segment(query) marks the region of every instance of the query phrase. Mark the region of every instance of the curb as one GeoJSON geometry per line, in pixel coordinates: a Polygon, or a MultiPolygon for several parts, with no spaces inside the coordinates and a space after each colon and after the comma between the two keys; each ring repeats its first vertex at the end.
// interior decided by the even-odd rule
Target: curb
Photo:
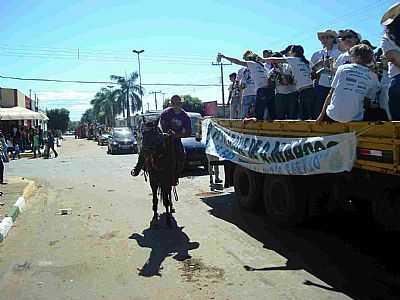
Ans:
{"type": "Polygon", "coordinates": [[[1,242],[5,239],[20,213],[23,211],[26,203],[26,199],[30,198],[33,194],[35,192],[36,188],[35,182],[30,180],[28,184],[24,189],[22,194],[11,208],[8,213],[6,217],[1,221],[0,226],[0,242],[1,242]]]}

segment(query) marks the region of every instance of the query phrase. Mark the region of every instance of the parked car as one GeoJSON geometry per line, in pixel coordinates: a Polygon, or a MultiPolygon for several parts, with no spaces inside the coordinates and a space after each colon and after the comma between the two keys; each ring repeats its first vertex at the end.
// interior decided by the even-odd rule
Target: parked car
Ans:
{"type": "Polygon", "coordinates": [[[112,134],[107,133],[103,133],[103,134],[99,136],[97,140],[98,144],[98,145],[102,146],[104,145],[108,145],[108,141],[111,135],[112,134]]]}
{"type": "Polygon", "coordinates": [[[132,153],[136,153],[138,152],[137,143],[135,138],[131,130],[129,128],[124,130],[114,129],[113,130],[109,138],[108,139],[108,152],[109,154],[113,154],[125,152],[132,153]]]}
{"type": "Polygon", "coordinates": [[[199,113],[195,113],[187,112],[191,120],[192,131],[192,135],[189,137],[181,139],[183,146],[185,150],[186,154],[185,168],[204,166],[206,169],[208,164],[207,157],[205,151],[205,145],[200,141],[196,139],[196,134],[198,131],[200,125],[201,127],[201,122],[202,118],[199,113]]]}
{"type": "Polygon", "coordinates": [[[66,136],[73,136],[75,134],[74,131],[67,131],[63,134],[66,136]]]}

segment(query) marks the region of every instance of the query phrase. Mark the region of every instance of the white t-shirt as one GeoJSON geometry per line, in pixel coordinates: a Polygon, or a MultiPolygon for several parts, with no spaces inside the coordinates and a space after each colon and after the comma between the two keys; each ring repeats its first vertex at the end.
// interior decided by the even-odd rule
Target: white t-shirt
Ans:
{"type": "Polygon", "coordinates": [[[268,85],[268,81],[267,77],[268,75],[266,67],[263,64],[251,61],[247,61],[247,66],[250,70],[251,76],[254,82],[256,91],[260,88],[267,87],[268,85]]]}
{"type": "MultiPolygon", "coordinates": [[[[396,51],[400,52],[400,47],[385,34],[384,35],[382,39],[381,46],[381,47],[384,53],[386,54],[387,52],[395,50],[396,51]]],[[[388,73],[390,78],[392,78],[397,75],[400,74],[400,67],[397,66],[390,62],[388,64],[388,73]]]]}
{"type": "MultiPolygon", "coordinates": [[[[331,50],[323,49],[318,51],[313,54],[310,61],[311,65],[311,67],[313,66],[321,60],[329,57],[330,58],[334,58],[336,61],[338,58],[342,53],[338,48],[335,44],[331,50]]],[[[330,87],[332,82],[333,76],[328,72],[323,71],[320,73],[320,77],[318,82],[319,86],[330,87]]]]}
{"type": "Polygon", "coordinates": [[[388,104],[389,100],[389,96],[388,94],[390,83],[389,74],[388,76],[388,71],[384,70],[382,76],[380,83],[380,91],[378,100],[379,104],[380,107],[385,110],[388,116],[389,120],[391,120],[390,112],[388,104]]]}
{"type": "Polygon", "coordinates": [[[347,51],[343,53],[339,55],[339,56],[336,60],[335,64],[335,68],[338,68],[343,65],[351,63],[351,57],[348,51],[347,51]]]}
{"type": "Polygon", "coordinates": [[[245,68],[241,68],[238,72],[238,74],[237,81],[238,79],[240,85],[244,84],[245,88],[243,91],[242,95],[243,97],[248,96],[252,96],[256,95],[255,85],[250,73],[250,71],[248,68],[244,67],[245,68]]]}
{"type": "MultiPolygon", "coordinates": [[[[293,84],[287,85],[283,85],[278,82],[277,81],[275,88],[275,93],[278,94],[289,94],[295,92],[296,92],[296,86],[293,84]]],[[[281,64],[281,70],[283,75],[288,75],[293,76],[291,67],[289,66],[291,65],[284,63],[286,64],[281,64]]]]}
{"type": "Polygon", "coordinates": [[[301,58],[297,57],[285,57],[292,70],[296,86],[296,89],[299,90],[306,87],[312,86],[311,74],[311,70],[310,66],[302,61],[301,58]]]}
{"type": "Polygon", "coordinates": [[[364,98],[375,99],[379,83],[376,76],[368,67],[356,64],[347,64],[341,66],[338,68],[332,83],[332,87],[334,90],[331,101],[326,110],[327,115],[332,119],[339,122],[346,122],[362,120],[364,113],[364,98]]]}

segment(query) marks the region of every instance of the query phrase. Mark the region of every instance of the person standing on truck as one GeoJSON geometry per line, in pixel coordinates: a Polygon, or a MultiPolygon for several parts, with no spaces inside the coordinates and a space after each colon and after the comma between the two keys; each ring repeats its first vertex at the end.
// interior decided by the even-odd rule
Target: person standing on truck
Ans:
{"type": "Polygon", "coordinates": [[[373,51],[369,46],[361,44],[352,47],[349,52],[352,63],[340,66],[337,71],[333,80],[331,89],[326,99],[321,113],[316,121],[317,123],[328,122],[340,122],[361,121],[364,117],[364,103],[375,97],[378,89],[379,83],[375,74],[368,67],[371,63],[373,59],[373,51]]]}
{"type": "Polygon", "coordinates": [[[232,63],[246,67],[250,70],[250,75],[254,82],[256,93],[256,100],[255,104],[256,114],[256,118],[263,121],[266,108],[268,110],[267,119],[271,120],[275,119],[274,87],[269,83],[268,79],[269,65],[264,65],[262,62],[262,58],[250,51],[246,51],[245,56],[248,57],[248,60],[244,61],[221,54],[217,55],[221,58],[224,58],[232,63]]]}
{"type": "Polygon", "coordinates": [[[385,26],[385,32],[383,37],[381,46],[384,54],[388,61],[388,72],[390,80],[389,93],[389,109],[392,120],[396,121],[400,121],[400,16],[400,3],[397,3],[389,8],[389,9],[384,15],[381,20],[381,24],[385,26]]]}
{"type": "Polygon", "coordinates": [[[272,57],[263,59],[264,62],[273,63],[287,63],[291,67],[296,85],[296,89],[298,93],[300,119],[305,120],[313,118],[313,110],[315,105],[316,99],[315,93],[312,82],[311,77],[311,70],[309,61],[305,58],[304,53],[304,48],[300,45],[290,45],[281,53],[287,56],[283,57],[272,57]]]}
{"type": "Polygon", "coordinates": [[[313,114],[314,118],[318,117],[322,109],[325,100],[330,90],[331,85],[334,73],[333,70],[333,62],[342,54],[338,47],[336,37],[337,39],[337,33],[334,31],[329,29],[316,34],[324,49],[319,50],[313,54],[310,61],[312,69],[312,76],[314,80],[314,87],[317,99],[313,114]]]}
{"type": "Polygon", "coordinates": [[[229,105],[230,109],[230,118],[233,119],[238,119],[240,115],[241,105],[240,106],[241,96],[241,92],[238,80],[237,79],[237,74],[232,72],[229,76],[230,81],[232,82],[229,87],[229,95],[227,104],[229,105]]]}
{"type": "Polygon", "coordinates": [[[342,65],[351,63],[351,56],[349,52],[350,49],[354,46],[360,44],[361,40],[362,39],[360,34],[351,29],[347,29],[345,30],[339,30],[338,38],[340,42],[341,47],[345,52],[340,55],[339,56],[336,60],[335,65],[334,67],[335,71],[342,65]]]}
{"type": "MultiPolygon", "coordinates": [[[[271,66],[271,70],[269,74],[269,79],[275,81],[275,97],[276,119],[281,120],[289,119],[294,120],[298,118],[298,94],[294,83],[294,79],[291,67],[287,63],[281,64],[277,63],[273,63],[271,66]]],[[[275,52],[277,53],[273,53],[271,57],[284,57],[280,52],[275,52]]]]}

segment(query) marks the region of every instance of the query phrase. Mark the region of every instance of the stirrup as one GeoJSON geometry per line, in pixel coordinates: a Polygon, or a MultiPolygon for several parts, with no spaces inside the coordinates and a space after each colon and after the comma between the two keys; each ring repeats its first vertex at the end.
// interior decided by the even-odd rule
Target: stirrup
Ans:
{"type": "Polygon", "coordinates": [[[132,169],[130,173],[131,175],[131,176],[135,177],[139,175],[140,173],[140,169],[139,169],[133,168],[135,169],[132,169]]]}

